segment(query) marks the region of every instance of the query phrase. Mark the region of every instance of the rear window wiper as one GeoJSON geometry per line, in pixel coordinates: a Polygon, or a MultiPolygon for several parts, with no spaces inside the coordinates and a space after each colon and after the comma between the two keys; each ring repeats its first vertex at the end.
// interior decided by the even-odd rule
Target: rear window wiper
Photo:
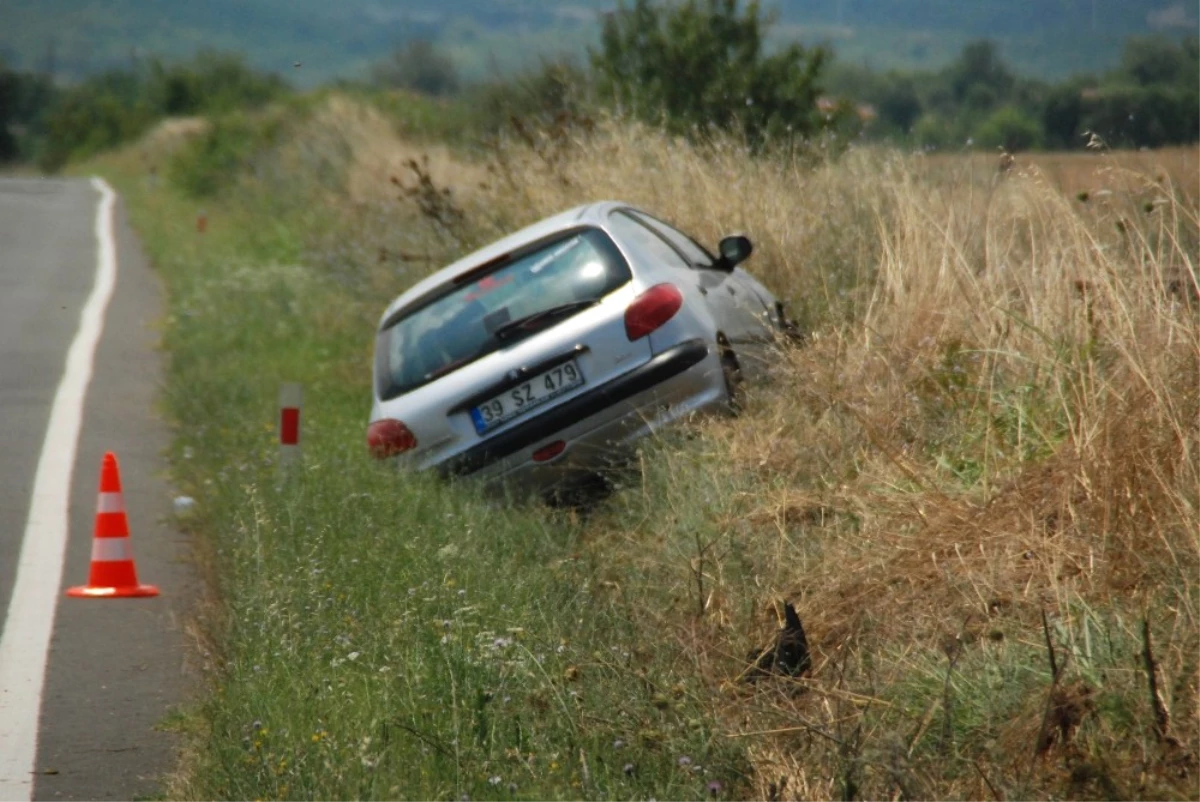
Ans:
{"type": "Polygon", "coordinates": [[[591,299],[572,302],[556,306],[504,323],[492,332],[492,336],[497,340],[502,341],[521,335],[531,334],[554,321],[568,316],[598,303],[598,299],[591,299]]]}

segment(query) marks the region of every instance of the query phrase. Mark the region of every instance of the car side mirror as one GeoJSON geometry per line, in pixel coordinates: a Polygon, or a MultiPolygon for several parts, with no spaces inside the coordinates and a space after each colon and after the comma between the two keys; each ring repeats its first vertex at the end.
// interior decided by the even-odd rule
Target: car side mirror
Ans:
{"type": "Polygon", "coordinates": [[[749,238],[744,235],[738,234],[724,237],[720,242],[718,248],[720,255],[714,267],[730,272],[739,264],[747,259],[753,251],[753,246],[749,238]]]}

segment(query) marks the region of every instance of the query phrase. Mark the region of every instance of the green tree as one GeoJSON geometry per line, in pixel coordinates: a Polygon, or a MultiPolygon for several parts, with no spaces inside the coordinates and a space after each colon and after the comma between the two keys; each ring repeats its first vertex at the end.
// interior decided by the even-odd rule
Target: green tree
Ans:
{"type": "Polygon", "coordinates": [[[276,76],[259,73],[247,67],[240,56],[204,51],[188,63],[167,66],[155,61],[129,70],[114,70],[102,73],[61,92],[50,107],[45,120],[45,132],[38,156],[39,166],[48,171],[57,170],[69,160],[84,157],[127,141],[141,134],[157,120],[168,115],[225,113],[238,108],[260,106],[286,91],[286,84],[276,76]]]}
{"type": "Polygon", "coordinates": [[[792,44],[768,54],[763,41],[774,18],[763,15],[758,0],[751,0],[740,10],[738,0],[689,0],[668,6],[647,0],[635,0],[630,6],[623,1],[604,20],[599,48],[589,51],[599,95],[639,117],[681,132],[702,131],[710,127],[741,130],[753,144],[784,135],[810,136],[828,124],[817,111],[818,81],[826,56],[825,51],[792,44]]]}
{"type": "Polygon", "coordinates": [[[913,125],[911,135],[915,144],[926,150],[935,150],[951,146],[957,143],[952,124],[934,113],[926,113],[917,119],[913,125]]]}
{"type": "Polygon", "coordinates": [[[1177,44],[1164,36],[1146,37],[1135,36],[1126,41],[1119,72],[1142,86],[1174,84],[1179,85],[1188,84],[1195,86],[1200,79],[1200,70],[1196,55],[1196,37],[1189,37],[1190,41],[1177,44]]]}
{"type": "Polygon", "coordinates": [[[966,44],[957,60],[950,66],[948,71],[954,95],[958,101],[981,108],[988,108],[996,102],[1007,98],[1015,83],[1016,79],[1000,58],[996,45],[987,39],[966,44]]]}
{"type": "Polygon", "coordinates": [[[587,73],[576,63],[562,57],[556,60],[544,59],[540,64],[516,75],[465,90],[465,103],[471,110],[470,126],[486,138],[503,130],[548,128],[553,126],[590,124],[592,103],[587,73]]]}
{"type": "Polygon", "coordinates": [[[45,141],[38,157],[40,166],[47,171],[57,170],[72,158],[81,158],[114,146],[139,134],[147,128],[154,119],[154,114],[144,95],[144,82],[138,74],[122,70],[113,70],[98,75],[63,92],[49,113],[46,122],[45,141]]]}
{"type": "Polygon", "coordinates": [[[1044,139],[1042,128],[1038,121],[1021,109],[1014,106],[1004,106],[993,112],[977,130],[975,137],[976,142],[980,147],[1001,148],[1009,152],[1017,152],[1040,147],[1044,139]]]}
{"type": "Polygon", "coordinates": [[[224,113],[247,106],[261,106],[286,91],[286,83],[276,75],[261,73],[249,67],[241,55],[214,51],[201,51],[190,62],[166,65],[158,61],[151,62],[143,91],[146,102],[161,114],[167,116],[224,113]]]}
{"type": "Polygon", "coordinates": [[[44,132],[45,120],[48,110],[55,101],[58,91],[48,76],[24,71],[10,70],[0,59],[0,163],[16,161],[27,161],[32,158],[37,142],[44,132]]]}
{"type": "Polygon", "coordinates": [[[1086,78],[1066,82],[1050,88],[1043,100],[1041,107],[1041,120],[1046,139],[1046,145],[1053,149],[1070,149],[1078,147],[1082,144],[1082,124],[1084,109],[1084,93],[1090,83],[1086,78]]]}
{"type": "Polygon", "coordinates": [[[411,90],[432,96],[443,96],[455,93],[459,87],[459,78],[454,62],[427,39],[414,39],[395,49],[385,58],[372,66],[370,71],[372,83],[382,88],[411,90]]]}
{"type": "Polygon", "coordinates": [[[8,69],[4,62],[0,59],[0,164],[15,160],[18,155],[18,149],[16,137],[12,129],[15,124],[17,107],[19,83],[19,77],[17,73],[8,69]]]}
{"type": "Polygon", "coordinates": [[[894,71],[888,72],[886,85],[874,100],[874,104],[881,118],[888,120],[900,131],[906,133],[911,131],[913,125],[921,115],[923,107],[913,78],[894,71]]]}
{"type": "Polygon", "coordinates": [[[1086,101],[1081,124],[1084,129],[1095,132],[1112,147],[1157,147],[1165,145],[1195,142],[1200,138],[1200,95],[1196,91],[1161,85],[1145,87],[1116,84],[1102,87],[1086,101]]]}

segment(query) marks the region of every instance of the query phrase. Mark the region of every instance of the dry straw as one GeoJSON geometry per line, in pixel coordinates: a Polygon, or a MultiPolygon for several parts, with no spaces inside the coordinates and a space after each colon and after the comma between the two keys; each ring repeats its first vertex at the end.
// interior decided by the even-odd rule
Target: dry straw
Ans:
{"type": "Polygon", "coordinates": [[[589,547],[603,553],[611,592],[628,600],[632,623],[652,642],[667,633],[713,693],[713,710],[730,736],[744,739],[753,761],[756,797],[1035,797],[1066,794],[1185,795],[1200,747],[1195,654],[1200,647],[1196,574],[1200,568],[1200,330],[1197,275],[1200,223],[1189,152],[1005,158],[918,155],[856,147],[834,159],[783,145],[754,154],[733,136],[693,143],[617,119],[517,132],[476,161],[399,142],[374,113],[330,109],[340,141],[348,144],[350,195],[341,210],[373,268],[373,297],[491,237],[579,203],[613,197],[644,207],[709,243],[734,230],[746,231],[757,245],[750,269],[787,302],[811,336],[805,347],[781,347],[778,377],[755,395],[740,419],[707,425],[698,439],[648,458],[642,493],[631,490],[591,526],[589,547]],[[778,687],[743,688],[728,682],[775,618],[769,611],[781,597],[796,601],[814,650],[813,675],[778,687]],[[1145,617],[1160,635],[1155,648],[1183,762],[1151,745],[1159,704],[1147,704],[1136,623],[1145,617]],[[1046,644],[1071,653],[1061,683],[1046,672],[1046,644]],[[1061,738],[1034,760],[1033,746],[1056,715],[1064,723],[1061,738]],[[1122,713],[1095,713],[1092,691],[1122,713]],[[1103,663],[1092,641],[1110,644],[1103,663]]]}
{"type": "MultiPolygon", "coordinates": [[[[734,673],[750,622],[738,610],[761,608],[777,595],[798,599],[820,658],[804,698],[735,695],[719,705],[733,728],[776,733],[755,740],[760,796],[779,794],[780,777],[791,778],[785,794],[817,798],[858,793],[976,796],[1059,793],[1073,782],[1117,785],[1140,751],[1104,725],[1089,731],[1088,749],[1103,755],[1109,768],[1077,777],[1066,761],[1026,770],[1023,744],[1035,741],[1045,699],[1016,690],[1017,717],[1003,727],[993,756],[954,776],[915,766],[928,733],[951,721],[953,677],[944,657],[996,643],[1039,644],[1043,612],[1071,633],[1102,621],[1110,639],[1130,634],[1119,623],[1147,613],[1174,633],[1166,672],[1183,681],[1174,703],[1193,757],[1197,751],[1195,652],[1200,518],[1197,279],[1198,218],[1195,197],[1153,161],[1106,153],[1080,157],[1017,159],[1007,170],[980,170],[978,162],[856,149],[833,161],[785,152],[753,156],[733,138],[693,145],[639,125],[606,122],[585,132],[565,130],[499,147],[484,204],[509,211],[503,224],[523,223],[581,202],[614,196],[645,207],[711,243],[730,230],[747,230],[757,245],[752,270],[799,311],[813,334],[808,347],[783,352],[784,372],[738,422],[707,429],[707,472],[728,480],[715,529],[735,532],[760,567],[754,584],[738,583],[698,537],[689,576],[653,545],[664,535],[650,527],[603,535],[616,560],[662,576],[687,595],[699,559],[706,560],[712,625],[699,634],[682,612],[646,612],[647,631],[674,631],[714,682],[734,673]],[[924,672],[945,692],[908,720],[880,713],[887,705],[829,696],[856,683],[862,699],[893,695],[924,672]],[[845,777],[822,776],[814,767],[842,766],[845,777]],[[909,728],[898,741],[886,732],[900,720],[909,728]],[[1083,190],[1064,192],[1063,174],[1083,190]]],[[[694,473],[674,468],[680,486],[656,500],[685,521],[695,500],[694,473]]],[[[1143,775],[1140,793],[1179,793],[1165,768],[1161,785],[1143,775]]],[[[1108,691],[1131,694],[1148,712],[1137,686],[1113,682],[1108,691]]]]}

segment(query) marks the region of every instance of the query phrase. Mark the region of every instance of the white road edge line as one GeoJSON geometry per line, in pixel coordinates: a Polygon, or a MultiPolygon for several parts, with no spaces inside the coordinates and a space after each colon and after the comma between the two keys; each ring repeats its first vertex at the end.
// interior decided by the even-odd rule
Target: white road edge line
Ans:
{"type": "Polygon", "coordinates": [[[81,313],[80,324],[67,354],[64,373],[56,392],[39,460],[11,599],[0,642],[0,800],[32,800],[39,719],[50,640],[59,596],[67,537],[70,490],[86,394],[92,375],[95,352],[103,329],[106,311],[115,287],[117,266],[113,227],[113,211],[116,195],[106,182],[94,177],[90,183],[101,194],[95,220],[97,259],[95,283],[81,313]]]}

